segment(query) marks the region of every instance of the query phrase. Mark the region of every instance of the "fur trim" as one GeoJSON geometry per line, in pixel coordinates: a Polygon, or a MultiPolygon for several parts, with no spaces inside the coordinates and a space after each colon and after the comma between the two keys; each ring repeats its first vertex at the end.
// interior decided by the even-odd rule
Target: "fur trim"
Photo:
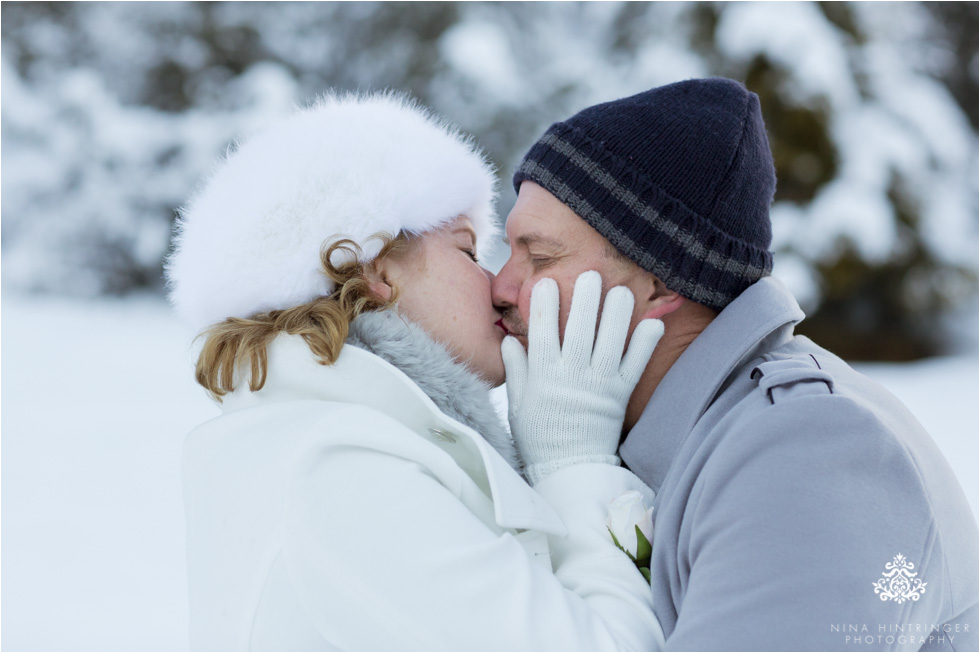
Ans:
{"type": "Polygon", "coordinates": [[[175,230],[174,251],[165,265],[171,301],[178,314],[199,330],[232,316],[246,318],[260,312],[296,306],[332,292],[332,283],[321,273],[320,246],[339,237],[351,238],[363,248],[362,261],[372,260],[382,243],[370,237],[379,232],[421,234],[465,214],[473,221],[483,253],[498,230],[494,220],[495,176],[492,166],[472,140],[404,95],[386,93],[370,95],[326,95],[309,108],[298,111],[235,147],[218,165],[199,191],[180,211],[175,230]]]}
{"type": "Polygon", "coordinates": [[[521,471],[520,458],[510,434],[494,407],[490,395],[491,385],[482,380],[464,364],[456,362],[445,348],[434,340],[421,328],[391,309],[383,311],[362,313],[351,324],[347,343],[374,354],[398,368],[413,380],[433,401],[444,414],[476,430],[515,470],[521,471]]]}

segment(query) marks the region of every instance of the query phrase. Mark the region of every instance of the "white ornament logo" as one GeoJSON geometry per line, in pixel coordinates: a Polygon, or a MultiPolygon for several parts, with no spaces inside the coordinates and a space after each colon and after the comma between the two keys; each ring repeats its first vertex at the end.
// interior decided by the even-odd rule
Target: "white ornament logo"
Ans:
{"type": "Polygon", "coordinates": [[[886,564],[886,569],[882,574],[883,578],[874,583],[874,590],[882,601],[893,600],[900,604],[906,601],[917,601],[925,590],[926,583],[917,578],[918,572],[913,572],[915,565],[907,560],[902,554],[898,554],[892,561],[886,564]]]}

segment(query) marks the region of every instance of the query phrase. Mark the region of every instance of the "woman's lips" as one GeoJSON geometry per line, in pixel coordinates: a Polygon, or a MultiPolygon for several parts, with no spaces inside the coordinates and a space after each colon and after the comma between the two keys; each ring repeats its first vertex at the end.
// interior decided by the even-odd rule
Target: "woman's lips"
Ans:
{"type": "Polygon", "coordinates": [[[510,332],[505,325],[502,318],[494,324],[504,331],[505,335],[510,335],[510,332]]]}

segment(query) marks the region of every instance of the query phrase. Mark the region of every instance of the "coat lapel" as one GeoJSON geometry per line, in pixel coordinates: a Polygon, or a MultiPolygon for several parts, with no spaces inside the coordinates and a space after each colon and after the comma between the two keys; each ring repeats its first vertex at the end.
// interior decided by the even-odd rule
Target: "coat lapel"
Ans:
{"type": "Polygon", "coordinates": [[[476,431],[444,414],[416,383],[399,369],[375,355],[356,347],[345,346],[336,362],[329,366],[320,365],[301,336],[280,335],[270,346],[268,361],[269,366],[266,385],[260,392],[250,393],[246,383],[225,399],[223,407],[226,413],[274,401],[303,399],[340,402],[365,406],[391,417],[447,454],[493,501],[496,522],[503,528],[534,529],[556,534],[565,534],[565,528],[561,520],[551,508],[500,455],[476,431]]]}

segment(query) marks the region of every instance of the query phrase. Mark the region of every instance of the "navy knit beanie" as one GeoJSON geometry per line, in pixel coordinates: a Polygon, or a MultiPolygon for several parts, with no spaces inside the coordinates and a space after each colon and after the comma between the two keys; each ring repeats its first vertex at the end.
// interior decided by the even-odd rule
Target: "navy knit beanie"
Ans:
{"type": "Polygon", "coordinates": [[[630,97],[590,107],[563,122],[554,123],[528,152],[514,176],[515,191],[525,179],[539,184],[584,219],[622,253],[663,281],[666,286],[693,301],[719,310],[772,269],[770,206],[777,181],[757,96],[738,82],[722,78],[694,79],[655,88],[630,97]]]}

